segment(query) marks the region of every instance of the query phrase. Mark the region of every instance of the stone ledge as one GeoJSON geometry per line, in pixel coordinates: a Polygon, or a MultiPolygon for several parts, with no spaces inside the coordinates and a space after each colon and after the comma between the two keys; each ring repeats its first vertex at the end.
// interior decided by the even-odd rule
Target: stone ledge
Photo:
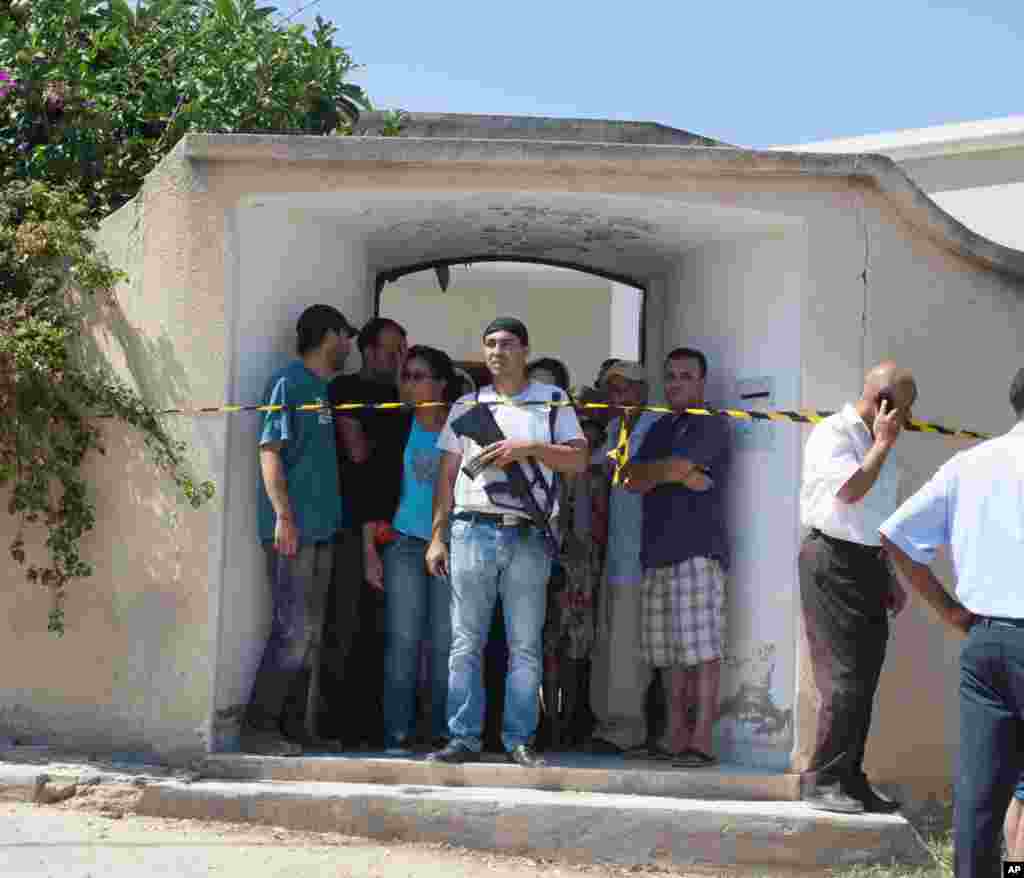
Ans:
{"type": "Polygon", "coordinates": [[[807,868],[861,864],[929,864],[932,860],[919,835],[905,819],[896,815],[836,815],[813,811],[799,802],[735,802],[485,788],[456,789],[431,786],[311,783],[299,784],[202,782],[189,785],[171,782],[146,786],[135,811],[147,816],[244,822],[312,831],[340,832],[374,838],[442,842],[475,849],[520,853],[572,862],[595,862],[620,865],[705,866],[745,866],[807,868]]]}
{"type": "Polygon", "coordinates": [[[725,764],[711,769],[687,770],[675,769],[658,762],[625,761],[620,758],[556,754],[549,757],[549,766],[530,770],[503,762],[454,765],[428,763],[420,759],[373,758],[361,755],[283,758],[224,754],[207,757],[199,768],[204,778],[249,781],[316,782],[400,785],[411,784],[437,787],[527,789],[548,791],[670,797],[689,799],[768,801],[797,801],[800,797],[800,776],[725,764]]]}

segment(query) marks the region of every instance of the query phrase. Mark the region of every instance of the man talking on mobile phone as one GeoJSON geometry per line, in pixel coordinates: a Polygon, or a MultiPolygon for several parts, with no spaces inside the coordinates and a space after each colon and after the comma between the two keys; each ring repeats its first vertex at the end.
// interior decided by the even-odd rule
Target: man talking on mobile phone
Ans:
{"type": "Polygon", "coordinates": [[[806,442],[800,499],[801,521],[808,530],[799,554],[800,594],[811,663],[820,697],[814,752],[803,778],[803,800],[813,808],[843,813],[892,812],[900,805],[871,788],[862,767],[873,702],[885,656],[889,630],[888,614],[897,615],[906,604],[906,593],[891,573],[882,553],[879,527],[898,507],[899,472],[890,454],[916,402],[917,386],[910,372],[887,360],[867,373],[861,398],[815,426],[806,442]]]}

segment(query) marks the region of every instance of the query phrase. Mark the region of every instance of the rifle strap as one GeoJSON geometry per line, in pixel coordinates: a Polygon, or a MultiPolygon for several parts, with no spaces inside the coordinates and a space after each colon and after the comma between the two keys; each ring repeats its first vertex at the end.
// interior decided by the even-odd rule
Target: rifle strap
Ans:
{"type": "MultiPolygon", "coordinates": [[[[559,485],[559,475],[556,470],[552,470],[552,479],[549,483],[536,459],[532,457],[528,457],[525,462],[529,465],[530,473],[524,471],[529,489],[536,498],[535,487],[539,484],[544,495],[544,503],[542,508],[549,530],[559,485]]],[[[555,429],[558,412],[557,405],[550,405],[549,410],[549,434],[551,443],[554,443],[555,429]]],[[[554,391],[552,395],[552,402],[555,403],[561,400],[561,391],[554,391]]],[[[509,504],[501,504],[491,497],[491,502],[502,507],[520,509],[509,504]]],[[[479,388],[474,393],[474,402],[479,405],[479,388]]]]}

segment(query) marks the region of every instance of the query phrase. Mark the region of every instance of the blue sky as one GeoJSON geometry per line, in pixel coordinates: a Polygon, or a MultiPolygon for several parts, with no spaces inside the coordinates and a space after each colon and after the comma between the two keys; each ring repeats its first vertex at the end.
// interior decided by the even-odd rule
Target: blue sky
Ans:
{"type": "MultiPolygon", "coordinates": [[[[576,0],[522,0],[506,4],[458,0],[343,3],[339,0],[320,0],[294,19],[309,22],[317,12],[339,25],[338,39],[365,68],[357,76],[378,107],[422,111],[568,116],[656,121],[744,146],[768,146],[1024,113],[1024,3],[1019,0],[970,0],[972,8],[935,0],[861,0],[857,2],[671,2],[583,3],[576,0]]],[[[284,14],[292,12],[310,0],[275,0],[284,14]]]]}

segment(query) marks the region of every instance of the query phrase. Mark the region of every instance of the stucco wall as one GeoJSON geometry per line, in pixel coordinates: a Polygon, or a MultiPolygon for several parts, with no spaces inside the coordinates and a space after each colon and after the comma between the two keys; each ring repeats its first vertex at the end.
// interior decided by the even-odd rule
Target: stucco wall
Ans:
{"type": "MultiPolygon", "coordinates": [[[[45,631],[50,597],[42,588],[29,586],[4,551],[3,572],[8,584],[0,594],[0,733],[99,751],[139,751],[184,759],[207,750],[214,662],[215,618],[211,613],[210,564],[218,542],[217,511],[221,498],[202,511],[193,511],[176,493],[173,484],[153,467],[136,432],[105,425],[107,456],[91,459],[86,468],[96,505],[97,529],[83,541],[84,556],[95,568],[93,577],[70,585],[66,605],[66,635],[59,639],[45,631]]],[[[209,215],[176,180],[157,174],[139,198],[106,221],[97,241],[130,276],[116,291],[116,302],[94,302],[82,348],[89,361],[107,366],[160,407],[221,399],[225,371],[222,299],[194,293],[209,288],[202,268],[209,215]]],[[[192,473],[200,479],[214,477],[223,462],[223,422],[179,419],[168,422],[176,438],[189,442],[192,473]]],[[[0,522],[0,542],[6,544],[17,525],[5,516],[0,522]]],[[[39,547],[39,531],[28,529],[30,544],[39,547]]]]}
{"type": "MultiPolygon", "coordinates": [[[[361,243],[345,239],[336,225],[287,208],[247,206],[228,211],[225,249],[232,269],[225,294],[228,300],[230,344],[235,365],[229,387],[229,398],[249,402],[259,400],[272,373],[295,357],[295,323],[306,306],[322,302],[338,307],[355,326],[368,319],[372,288],[361,243]]],[[[219,668],[216,699],[217,749],[231,749],[236,743],[238,713],[248,698],[270,624],[270,594],[255,519],[259,473],[257,442],[262,418],[253,413],[231,417],[228,427],[229,467],[224,485],[230,511],[225,523],[226,536],[222,580],[219,668]]],[[[358,365],[358,353],[353,353],[353,364],[358,365]]]]}
{"type": "Polygon", "coordinates": [[[573,386],[592,381],[602,360],[610,355],[612,282],[568,269],[521,263],[496,264],[480,263],[470,267],[452,267],[449,291],[442,293],[433,270],[406,276],[384,288],[381,298],[381,315],[396,319],[410,331],[410,342],[429,344],[447,351],[455,359],[482,360],[480,331],[496,316],[509,314],[521,318],[530,330],[531,358],[551,356],[561,360],[569,370],[573,386]],[[571,331],[583,321],[587,332],[571,331]]]}
{"type": "MultiPolygon", "coordinates": [[[[785,425],[758,425],[748,428],[732,423],[734,442],[729,514],[733,558],[728,587],[728,645],[722,684],[723,716],[715,731],[722,754],[741,763],[780,768],[787,767],[792,740],[795,581],[793,561],[797,539],[796,510],[800,432],[785,425]]],[[[799,398],[800,358],[800,302],[805,254],[803,233],[798,227],[785,236],[706,246],[687,252],[679,263],[675,301],[668,299],[664,351],[683,345],[701,349],[709,359],[707,399],[713,406],[792,407],[799,398]],[[768,379],[773,398],[742,402],[738,380],[768,379]]]]}
{"type": "MultiPolygon", "coordinates": [[[[864,367],[891,356],[917,374],[920,394],[914,417],[991,432],[1006,430],[1013,419],[1006,400],[1010,377],[1020,365],[1020,334],[1024,324],[1020,283],[978,268],[907,226],[890,205],[870,192],[848,196],[831,211],[809,221],[809,279],[803,314],[803,405],[834,409],[859,396],[864,367]]],[[[909,608],[894,622],[867,750],[866,769],[878,781],[903,784],[913,796],[948,795],[951,759],[955,756],[958,728],[956,695],[959,642],[945,631],[918,598],[912,597],[909,608]]],[[[959,448],[967,446],[935,436],[907,433],[894,449],[895,460],[907,472],[901,495],[907,497],[959,448]]],[[[813,743],[813,685],[807,665],[801,660],[801,707],[794,767],[802,767],[813,743]]],[[[948,566],[942,570],[947,585],[951,583],[948,566]]]]}
{"type": "MultiPolygon", "coordinates": [[[[720,152],[681,154],[664,147],[649,156],[554,145],[535,162],[531,146],[440,145],[424,158],[424,145],[224,139],[231,152],[191,163],[180,149],[151,176],[141,200],[107,221],[102,234],[133,278],[117,292],[121,311],[99,311],[95,320],[102,355],[156,402],[212,404],[256,399],[270,373],[291,355],[294,320],[311,301],[332,301],[356,323],[370,316],[373,272],[396,266],[372,263],[354,218],[372,210],[372,193],[390,193],[392,216],[401,216],[403,193],[418,192],[417,211],[438,192],[514,194],[549,208],[565,198],[565,217],[600,224],[603,216],[568,211],[573,193],[620,197],[613,226],[619,230],[644,198],[665,218],[679,205],[672,271],[652,270],[646,316],[648,367],[656,375],[664,349],[689,340],[705,346],[712,359],[711,400],[727,398],[735,378],[774,378],[774,404],[834,408],[858,392],[864,365],[894,351],[921,376],[919,415],[996,430],[1008,424],[1004,388],[1019,355],[1020,301],[1016,286],[906,224],[902,212],[922,207],[858,189],[849,179],[773,168],[759,176],[758,158],[738,157],[728,173],[718,169],[720,152]],[[308,194],[329,196],[308,210],[308,194]],[[867,332],[861,331],[867,278],[867,332]]],[[[253,529],[256,479],[255,415],[175,420],[193,450],[195,474],[218,482],[218,499],[203,513],[182,508],[140,456],[136,438],[111,434],[111,455],[96,463],[100,524],[89,546],[98,574],[68,596],[69,634],[60,642],[44,634],[46,601],[17,583],[15,570],[0,604],[8,636],[0,640],[0,717],[6,729],[46,732],[123,748],[184,752],[229,745],[237,708],[245,699],[268,623],[267,591],[253,529]]],[[[744,533],[730,611],[737,643],[746,648],[793,639],[799,429],[782,425],[769,438],[758,432],[737,455],[737,485],[747,502],[733,528],[744,533]]],[[[896,624],[868,766],[882,778],[945,783],[956,645],[913,609],[896,624]]],[[[943,439],[907,436],[899,448],[920,483],[951,451],[943,439]]],[[[667,242],[654,224],[631,223],[621,259],[665,261],[667,242]]],[[[778,646],[769,692],[786,709],[786,650],[778,646]]],[[[578,251],[596,259],[619,255],[603,237],[578,251]]],[[[785,744],[781,737],[760,754],[747,749],[749,759],[774,764],[785,744]]],[[[806,728],[798,721],[796,755],[806,728]]]]}

